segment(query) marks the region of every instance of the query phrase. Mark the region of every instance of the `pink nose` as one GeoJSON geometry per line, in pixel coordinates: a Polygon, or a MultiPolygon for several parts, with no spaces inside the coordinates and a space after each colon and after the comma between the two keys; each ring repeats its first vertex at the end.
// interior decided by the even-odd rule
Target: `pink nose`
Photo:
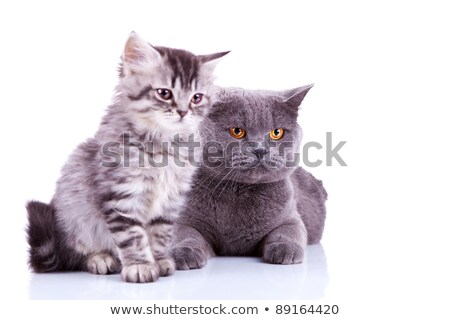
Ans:
{"type": "Polygon", "coordinates": [[[181,118],[182,118],[189,112],[187,111],[183,111],[177,110],[177,111],[181,118]]]}

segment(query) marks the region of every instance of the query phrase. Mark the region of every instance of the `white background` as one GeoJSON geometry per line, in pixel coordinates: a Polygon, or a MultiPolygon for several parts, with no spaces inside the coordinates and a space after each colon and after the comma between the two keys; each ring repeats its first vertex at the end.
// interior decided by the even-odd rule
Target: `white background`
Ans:
{"type": "MultiPolygon", "coordinates": [[[[240,1],[111,1],[107,2],[81,1],[17,1],[0,3],[0,14],[1,224],[1,299],[5,306],[21,308],[29,297],[31,275],[26,265],[25,214],[24,204],[27,199],[50,200],[60,168],[74,147],[95,132],[106,107],[109,103],[117,78],[116,69],[124,43],[130,31],[135,30],[152,44],[184,48],[199,54],[233,50],[217,67],[218,85],[252,88],[283,89],[315,82],[315,86],[305,99],[299,120],[305,133],[304,141],[325,142],[325,131],[333,132],[333,139],[348,141],[341,153],[349,167],[338,166],[311,168],[311,172],[324,181],[329,194],[327,225],[322,243],[328,263],[329,282],[323,298],[330,302],[339,302],[349,318],[406,317],[413,315],[436,319],[448,319],[449,313],[445,306],[449,296],[449,214],[448,195],[449,165],[448,120],[450,76],[449,17],[444,1],[372,1],[240,1]]],[[[324,157],[320,151],[312,156],[324,157]]]]}

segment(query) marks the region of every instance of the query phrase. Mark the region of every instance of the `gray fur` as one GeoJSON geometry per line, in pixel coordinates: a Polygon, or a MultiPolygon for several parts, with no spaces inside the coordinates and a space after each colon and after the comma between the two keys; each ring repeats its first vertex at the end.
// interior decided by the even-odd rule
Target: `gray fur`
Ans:
{"type": "Polygon", "coordinates": [[[182,270],[200,268],[206,264],[208,258],[215,255],[255,255],[262,256],[263,260],[269,263],[283,264],[302,263],[306,245],[318,243],[322,236],[325,218],[325,202],[327,195],[322,183],[300,167],[287,167],[286,161],[292,159],[300,144],[302,132],[297,122],[298,109],[307,92],[313,86],[307,86],[282,92],[229,89],[222,91],[217,102],[210,113],[202,124],[202,132],[208,132],[208,141],[219,142],[219,154],[231,143],[249,146],[249,152],[242,152],[238,149],[232,152],[225,152],[225,161],[218,166],[204,165],[197,171],[193,184],[193,188],[189,191],[185,208],[174,226],[174,245],[172,255],[175,259],[177,268],[182,270]],[[271,153],[266,153],[267,149],[288,141],[292,142],[293,146],[284,156],[273,148],[271,153]],[[285,134],[281,140],[270,142],[267,136],[270,131],[277,128],[284,128],[285,134]],[[246,132],[245,138],[237,140],[230,135],[229,128],[244,128],[246,132]]]}
{"type": "MultiPolygon", "coordinates": [[[[190,135],[198,136],[198,125],[204,117],[213,101],[213,61],[226,53],[207,56],[196,56],[184,50],[157,47],[153,47],[132,33],[126,44],[120,70],[120,80],[116,90],[115,103],[109,107],[96,135],[76,148],[63,168],[61,177],[57,183],[56,192],[49,206],[33,202],[28,205],[29,221],[30,264],[36,272],[75,270],[83,269],[96,274],[114,273],[122,270],[122,278],[129,282],[150,282],[174,272],[174,263],[167,250],[171,240],[173,223],[184,203],[184,195],[189,189],[195,168],[187,163],[183,168],[174,164],[174,155],[169,152],[168,166],[156,167],[149,164],[148,159],[160,159],[164,154],[162,147],[163,143],[173,141],[176,134],[185,139],[190,135]],[[129,152],[128,166],[121,164],[101,165],[109,159],[102,150],[105,143],[117,142],[114,151],[123,158],[129,152]],[[166,101],[156,92],[160,88],[171,89],[174,98],[166,101]],[[195,93],[203,93],[202,102],[195,105],[190,100],[195,93]],[[152,142],[153,149],[144,151],[140,147],[152,142]],[[61,251],[73,253],[63,255],[61,251]]],[[[180,157],[186,161],[194,156],[180,149],[180,157]]]]}

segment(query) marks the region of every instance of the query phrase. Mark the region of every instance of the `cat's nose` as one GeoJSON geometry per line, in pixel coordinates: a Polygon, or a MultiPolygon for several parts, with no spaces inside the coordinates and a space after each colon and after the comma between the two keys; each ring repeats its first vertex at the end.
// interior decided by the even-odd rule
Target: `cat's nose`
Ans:
{"type": "Polygon", "coordinates": [[[269,152],[268,149],[264,148],[257,148],[253,150],[252,149],[252,153],[256,155],[258,159],[262,159],[264,155],[268,153],[269,152]]]}
{"type": "Polygon", "coordinates": [[[177,110],[177,112],[180,116],[182,118],[187,115],[188,111],[177,110]]]}

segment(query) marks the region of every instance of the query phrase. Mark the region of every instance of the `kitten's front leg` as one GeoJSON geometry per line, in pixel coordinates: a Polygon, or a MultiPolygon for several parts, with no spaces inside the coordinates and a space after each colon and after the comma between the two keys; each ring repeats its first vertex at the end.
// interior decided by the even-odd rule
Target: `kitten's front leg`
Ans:
{"type": "Polygon", "coordinates": [[[121,275],[123,280],[127,282],[140,283],[153,282],[157,280],[159,276],[159,267],[155,260],[150,247],[147,233],[143,225],[138,221],[132,218],[133,214],[121,214],[115,210],[112,210],[107,218],[108,226],[114,241],[117,247],[118,252],[122,265],[121,275]]]}
{"type": "Polygon", "coordinates": [[[214,255],[213,249],[199,231],[189,226],[176,223],[174,231],[174,245],[171,251],[171,255],[175,260],[176,266],[178,270],[185,270],[202,268],[210,257],[214,255]]]}
{"type": "Polygon", "coordinates": [[[303,262],[304,255],[307,243],[307,232],[304,224],[302,220],[296,219],[280,226],[271,231],[264,239],[261,245],[263,260],[266,262],[276,264],[294,264],[303,262]]]}
{"type": "Polygon", "coordinates": [[[155,258],[156,262],[159,266],[160,270],[160,276],[168,276],[172,275],[175,271],[175,264],[174,260],[170,257],[169,253],[169,249],[172,242],[172,237],[173,221],[161,217],[152,220],[149,225],[148,230],[148,234],[150,241],[151,248],[155,258]]]}

